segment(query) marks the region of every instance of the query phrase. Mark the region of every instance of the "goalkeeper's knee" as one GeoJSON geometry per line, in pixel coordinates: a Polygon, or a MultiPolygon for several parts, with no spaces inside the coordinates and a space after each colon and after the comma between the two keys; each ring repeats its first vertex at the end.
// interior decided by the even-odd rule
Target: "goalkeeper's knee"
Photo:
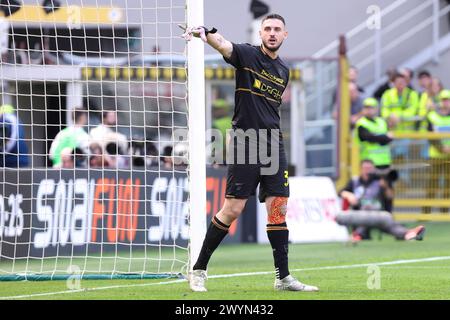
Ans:
{"type": "Polygon", "coordinates": [[[275,197],[272,202],[270,206],[270,209],[268,213],[268,224],[274,225],[281,224],[285,223],[286,221],[287,206],[288,198],[286,197],[275,197]]]}

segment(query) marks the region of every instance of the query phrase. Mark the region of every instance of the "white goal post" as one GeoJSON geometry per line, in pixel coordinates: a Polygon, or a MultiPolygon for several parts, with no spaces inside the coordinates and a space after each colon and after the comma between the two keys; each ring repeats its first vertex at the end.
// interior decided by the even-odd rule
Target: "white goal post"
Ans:
{"type": "MultiPolygon", "coordinates": [[[[199,254],[206,231],[206,194],[206,153],[205,144],[206,138],[205,133],[206,105],[205,107],[204,45],[202,41],[190,41],[188,44],[188,57],[187,61],[188,79],[188,94],[189,114],[196,117],[189,117],[189,141],[190,177],[190,235],[189,237],[191,242],[190,251],[190,264],[189,269],[191,269],[199,254]]],[[[204,12],[203,0],[187,0],[187,26],[200,26],[204,25],[203,20],[204,12]]]]}

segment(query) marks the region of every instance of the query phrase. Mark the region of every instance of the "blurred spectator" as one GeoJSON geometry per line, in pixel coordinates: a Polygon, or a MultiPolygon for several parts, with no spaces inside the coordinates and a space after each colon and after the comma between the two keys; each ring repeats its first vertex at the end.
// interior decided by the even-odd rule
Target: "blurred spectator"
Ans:
{"type": "Polygon", "coordinates": [[[426,127],[426,122],[427,114],[431,111],[438,109],[439,101],[439,95],[444,88],[439,78],[432,78],[426,90],[421,94],[419,104],[419,114],[424,120],[422,123],[421,129],[427,130],[426,127]]]}
{"type": "MultiPolygon", "coordinates": [[[[363,101],[360,95],[360,92],[356,84],[352,82],[349,82],[348,86],[350,98],[350,127],[353,129],[355,125],[358,120],[362,116],[361,112],[363,108],[363,101]]],[[[338,115],[338,107],[336,104],[332,115],[333,119],[337,119],[338,115]]]]}
{"type": "Polygon", "coordinates": [[[398,132],[416,131],[417,127],[417,124],[419,120],[419,98],[417,92],[407,87],[407,80],[403,74],[398,73],[394,77],[394,87],[385,92],[382,97],[382,107],[381,114],[388,122],[390,128],[398,132]]]}
{"type": "Polygon", "coordinates": [[[356,123],[356,128],[357,132],[356,135],[359,146],[360,154],[360,159],[370,159],[378,169],[386,169],[390,167],[392,161],[391,158],[391,153],[389,144],[392,142],[393,138],[392,134],[388,132],[388,126],[386,121],[382,117],[377,117],[379,106],[378,101],[374,98],[368,98],[364,100],[364,107],[362,111],[362,117],[356,123]]]}
{"type": "Polygon", "coordinates": [[[164,147],[161,159],[164,169],[172,170],[174,165],[173,160],[172,151],[173,153],[173,147],[171,146],[167,146],[165,147],[164,147]]]}
{"type": "Polygon", "coordinates": [[[186,166],[188,163],[188,144],[186,143],[180,142],[176,144],[175,145],[173,149],[173,161],[175,166],[186,166]]]}
{"type": "Polygon", "coordinates": [[[393,87],[394,77],[397,73],[397,71],[395,68],[391,68],[387,70],[386,74],[388,78],[388,81],[376,89],[376,90],[373,95],[373,97],[380,101],[382,97],[385,92],[393,87]]]}
{"type": "MultiPolygon", "coordinates": [[[[132,145],[131,150],[132,162],[133,166],[142,167],[140,166],[145,166],[149,167],[154,166],[158,166],[160,160],[164,161],[163,157],[160,159],[158,150],[153,140],[149,140],[145,141],[139,138],[133,138],[131,145],[132,145]]],[[[169,149],[167,149],[165,154],[169,154],[169,149]]],[[[169,163],[168,167],[172,166],[169,163]]],[[[167,162],[169,161],[167,158],[167,162]]]]}
{"type": "Polygon", "coordinates": [[[140,137],[133,137],[131,140],[131,149],[130,147],[131,152],[132,166],[135,167],[141,167],[145,166],[145,156],[146,152],[145,147],[145,141],[140,137]]]}
{"type": "Polygon", "coordinates": [[[129,168],[130,164],[130,156],[124,151],[120,145],[115,142],[119,140],[118,139],[115,133],[110,133],[112,134],[105,137],[108,142],[105,148],[107,154],[110,160],[110,167],[121,169],[125,169],[129,168]]]}
{"type": "MultiPolygon", "coordinates": [[[[88,154],[84,152],[87,150],[83,150],[77,147],[72,151],[74,162],[76,168],[87,168],[88,166],[88,154]]],[[[88,151],[89,153],[89,148],[88,151]]]]}
{"type": "Polygon", "coordinates": [[[109,143],[114,143],[118,145],[120,151],[124,154],[128,154],[129,149],[127,137],[123,134],[118,132],[117,125],[117,115],[115,111],[110,110],[108,111],[104,111],[102,115],[102,123],[101,123],[90,131],[90,135],[93,142],[95,142],[101,146],[104,152],[106,152],[106,148],[109,143]]]}
{"type": "Polygon", "coordinates": [[[399,72],[403,75],[406,81],[407,85],[407,87],[413,90],[414,90],[414,88],[412,83],[414,76],[414,71],[408,68],[401,68],[399,72]]]}
{"type": "MultiPolygon", "coordinates": [[[[357,84],[359,73],[358,69],[356,67],[352,66],[351,66],[348,71],[348,76],[349,86],[350,90],[356,88],[358,97],[359,96],[363,94],[364,94],[365,90],[357,84]]],[[[334,112],[333,110],[332,117],[337,120],[338,107],[336,103],[337,103],[339,93],[337,88],[333,95],[332,100],[332,105],[334,108],[334,112]]],[[[349,93],[352,94],[352,92],[349,93]]]]}
{"type": "Polygon", "coordinates": [[[74,169],[75,167],[74,151],[73,149],[69,147],[66,147],[62,149],[60,153],[61,163],[60,167],[63,169],[74,169]]]}
{"type": "Polygon", "coordinates": [[[87,123],[87,116],[86,111],[80,108],[78,108],[73,111],[73,118],[74,124],[65,128],[58,133],[55,138],[50,147],[49,156],[53,163],[53,168],[58,168],[62,166],[61,153],[63,149],[68,148],[72,150],[79,148],[83,154],[88,154],[89,148],[90,137],[83,128],[87,123]]]}
{"type": "Polygon", "coordinates": [[[89,166],[92,168],[106,168],[113,167],[112,162],[112,161],[109,156],[104,154],[101,146],[97,143],[94,142],[90,144],[90,149],[89,166]]]}
{"type": "Polygon", "coordinates": [[[146,141],[145,146],[146,150],[146,154],[145,163],[147,167],[158,165],[158,150],[154,143],[151,141],[146,141]]]}
{"type": "Polygon", "coordinates": [[[364,88],[359,85],[358,86],[359,71],[355,66],[351,66],[349,69],[348,74],[348,79],[350,83],[354,83],[357,87],[357,91],[358,90],[360,94],[364,94],[365,92],[364,88]]]}
{"type": "Polygon", "coordinates": [[[90,150],[89,165],[90,168],[101,168],[105,166],[104,161],[103,154],[101,146],[96,143],[92,143],[90,146],[90,150]]]}
{"type": "Polygon", "coordinates": [[[13,106],[9,105],[1,105],[0,110],[0,167],[9,167],[16,168],[28,166],[29,161],[28,156],[28,149],[24,137],[25,135],[23,125],[18,118],[13,106]]]}
{"type": "Polygon", "coordinates": [[[347,185],[340,193],[340,195],[353,211],[361,211],[352,213],[343,213],[338,215],[336,221],[341,224],[353,227],[352,240],[355,242],[365,239],[371,239],[370,234],[370,228],[375,228],[392,235],[399,240],[422,240],[425,229],[422,225],[410,230],[395,222],[390,214],[392,207],[392,202],[394,195],[394,191],[385,179],[376,174],[375,166],[371,160],[362,160],[360,169],[361,173],[359,177],[351,179],[347,185]]]}
{"type": "Polygon", "coordinates": [[[350,82],[349,85],[349,89],[351,104],[351,113],[350,124],[353,129],[357,121],[361,118],[362,114],[363,105],[363,101],[360,95],[360,91],[358,89],[357,85],[354,83],[350,82]]]}
{"type": "Polygon", "coordinates": [[[418,80],[420,89],[419,89],[421,93],[425,92],[430,89],[429,88],[431,84],[432,80],[432,76],[431,73],[426,70],[422,70],[424,71],[419,72],[418,76],[418,80]]]}
{"type": "MultiPolygon", "coordinates": [[[[429,149],[429,156],[431,160],[430,172],[430,176],[427,183],[427,198],[431,199],[436,198],[439,191],[443,191],[443,199],[450,199],[450,171],[449,167],[450,153],[450,139],[445,139],[443,140],[432,140],[429,149]]],[[[450,90],[443,90],[440,95],[440,107],[436,110],[430,112],[427,117],[428,123],[428,130],[432,132],[450,133],[450,90]]],[[[432,208],[425,207],[424,209],[425,213],[430,213],[432,208]]],[[[449,209],[448,207],[446,208],[441,208],[441,212],[448,213],[449,209]]]]}

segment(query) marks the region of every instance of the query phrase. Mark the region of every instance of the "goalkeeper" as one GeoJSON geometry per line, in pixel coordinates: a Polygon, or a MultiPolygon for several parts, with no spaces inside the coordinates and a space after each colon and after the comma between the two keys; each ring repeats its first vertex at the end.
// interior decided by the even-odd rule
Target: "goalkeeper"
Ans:
{"type": "Polygon", "coordinates": [[[272,248],[276,275],[274,287],[277,290],[302,291],[318,291],[317,287],[305,285],[290,275],[288,267],[288,229],[285,221],[289,191],[287,161],[280,131],[280,119],[279,108],[282,102],[282,95],[289,81],[289,69],[278,55],[278,51],[287,36],[284,18],[276,14],[272,14],[265,17],[262,21],[260,33],[262,43],[259,47],[246,44],[235,44],[227,40],[214,29],[209,30],[204,27],[195,27],[187,28],[183,37],[188,41],[195,37],[199,37],[223,55],[225,61],[236,68],[235,110],[232,120],[231,145],[227,150],[233,152],[233,157],[227,156],[228,168],[226,198],[223,207],[211,221],[198,259],[193,267],[193,271],[189,276],[190,286],[193,291],[206,291],[207,266],[211,256],[228,232],[231,223],[240,216],[249,197],[254,194],[259,183],[260,187],[259,200],[265,203],[268,214],[267,233],[272,248]],[[265,148],[270,147],[270,163],[261,157],[260,152],[265,143],[265,148]],[[245,151],[245,161],[236,161],[236,151],[242,147],[245,151]],[[253,148],[257,140],[259,147],[253,148]]]}

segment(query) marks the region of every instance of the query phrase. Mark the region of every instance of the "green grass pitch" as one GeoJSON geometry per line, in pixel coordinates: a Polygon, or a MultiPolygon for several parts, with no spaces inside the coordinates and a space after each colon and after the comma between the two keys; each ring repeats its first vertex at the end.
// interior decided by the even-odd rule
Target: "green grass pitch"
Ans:
{"type": "Polygon", "coordinates": [[[378,240],[378,232],[372,233],[375,240],[361,243],[355,246],[341,243],[297,245],[290,245],[290,266],[292,274],[304,282],[321,287],[319,293],[275,292],[273,288],[274,273],[263,273],[273,270],[271,251],[270,246],[253,244],[221,246],[212,258],[208,272],[210,276],[207,293],[191,293],[186,282],[172,279],[162,280],[82,280],[80,291],[68,291],[65,281],[27,282],[0,282],[0,297],[4,299],[18,296],[22,299],[160,299],[180,300],[211,299],[217,300],[262,299],[303,299],[307,300],[340,299],[450,299],[450,223],[428,223],[424,242],[399,242],[384,234],[382,240],[378,240]],[[379,289],[368,289],[368,283],[373,275],[368,273],[368,264],[385,263],[379,266],[380,278],[379,289]],[[247,275],[224,277],[222,275],[248,273],[247,275]],[[434,260],[426,259],[435,257],[448,257],[434,260]],[[252,274],[261,271],[260,275],[252,274]],[[403,263],[407,260],[416,260],[403,263]]]}

